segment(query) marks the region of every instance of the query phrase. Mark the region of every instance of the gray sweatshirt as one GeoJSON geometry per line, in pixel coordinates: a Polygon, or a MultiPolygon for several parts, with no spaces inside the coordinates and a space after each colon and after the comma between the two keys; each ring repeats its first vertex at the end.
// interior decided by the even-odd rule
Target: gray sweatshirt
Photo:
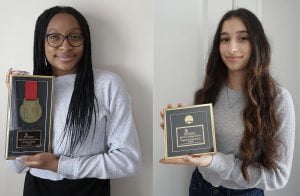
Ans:
{"type": "Polygon", "coordinates": [[[135,126],[132,115],[131,100],[121,80],[116,74],[109,72],[95,69],[94,73],[95,93],[98,100],[99,108],[99,113],[96,122],[95,134],[93,135],[94,124],[92,124],[88,137],[81,147],[77,147],[72,157],[66,155],[65,148],[68,149],[68,139],[64,139],[60,147],[62,132],[64,128],[69,105],[73,90],[76,74],[61,76],[55,78],[55,100],[53,118],[53,128],[52,147],[53,153],[59,157],[58,169],[57,173],[47,170],[24,167],[21,162],[14,160],[7,162],[18,172],[25,172],[30,169],[30,173],[35,176],[46,179],[57,180],[65,178],[71,179],[90,178],[108,179],[125,177],[135,174],[141,165],[141,157],[138,139],[135,126]]]}
{"type": "Polygon", "coordinates": [[[288,181],[292,165],[295,135],[295,116],[292,98],[288,91],[281,87],[278,87],[278,94],[276,98],[276,114],[279,118],[279,126],[278,135],[281,142],[278,149],[280,155],[276,161],[278,168],[273,170],[269,170],[263,167],[256,167],[252,165],[248,166],[248,171],[250,178],[250,182],[245,181],[242,175],[241,168],[242,160],[239,151],[240,142],[243,136],[244,128],[242,120],[242,113],[245,107],[245,96],[242,91],[234,90],[224,86],[219,93],[216,104],[214,106],[214,111],[217,147],[218,153],[213,156],[212,163],[206,168],[198,168],[204,178],[216,187],[221,186],[233,189],[242,189],[254,187],[266,190],[272,190],[284,187],[288,181]]]}

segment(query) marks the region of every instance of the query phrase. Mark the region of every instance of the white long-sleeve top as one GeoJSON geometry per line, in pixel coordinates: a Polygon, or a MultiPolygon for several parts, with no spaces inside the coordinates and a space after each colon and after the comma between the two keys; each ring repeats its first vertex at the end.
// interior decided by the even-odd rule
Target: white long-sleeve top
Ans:
{"type": "Polygon", "coordinates": [[[76,74],[67,75],[56,77],[55,82],[55,98],[53,116],[53,124],[52,147],[53,153],[59,157],[58,169],[57,173],[47,170],[24,167],[20,161],[16,160],[11,160],[7,162],[18,172],[26,172],[28,169],[32,175],[45,179],[56,180],[60,180],[64,178],[70,179],[91,178],[108,179],[119,178],[134,175],[141,165],[141,156],[137,134],[132,114],[131,99],[127,92],[123,83],[116,74],[106,71],[94,69],[94,82],[95,94],[97,98],[99,106],[99,113],[96,120],[95,132],[93,136],[94,123],[92,123],[88,136],[84,143],[80,147],[76,147],[75,151],[71,157],[66,155],[65,146],[68,150],[68,138],[64,139],[61,146],[62,135],[65,125],[69,105],[73,91],[76,74]]]}
{"type": "Polygon", "coordinates": [[[292,165],[295,136],[295,113],[292,98],[289,92],[285,89],[281,87],[278,87],[278,94],[275,101],[276,105],[276,115],[278,116],[279,124],[278,137],[280,141],[278,148],[279,156],[276,160],[278,168],[269,170],[263,167],[256,167],[252,165],[248,166],[248,171],[250,178],[249,184],[243,177],[241,170],[242,159],[239,152],[240,146],[240,142],[243,136],[244,130],[244,126],[242,118],[242,113],[245,107],[245,96],[242,91],[234,90],[224,86],[221,90],[214,106],[215,128],[218,153],[213,156],[212,163],[206,168],[198,168],[204,178],[216,187],[221,186],[233,189],[260,188],[266,190],[272,190],[284,187],[288,181],[292,165]]]}

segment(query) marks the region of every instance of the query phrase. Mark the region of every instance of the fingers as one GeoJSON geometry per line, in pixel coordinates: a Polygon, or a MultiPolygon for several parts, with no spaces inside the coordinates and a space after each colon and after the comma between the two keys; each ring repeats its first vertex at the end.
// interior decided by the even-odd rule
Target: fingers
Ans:
{"type": "Polygon", "coordinates": [[[39,158],[33,155],[34,156],[22,156],[15,158],[18,160],[22,162],[23,162],[23,164],[29,167],[35,167],[39,165],[40,165],[40,161],[39,158]]]}
{"type": "MultiPolygon", "coordinates": [[[[160,124],[160,126],[163,130],[164,128],[164,109],[162,109],[161,111],[160,109],[160,114],[162,121],[160,124]]],[[[168,104],[166,106],[167,109],[175,108],[179,107],[183,107],[183,104],[182,103],[178,103],[176,107],[176,105],[168,104]]]]}
{"type": "Polygon", "coordinates": [[[177,106],[178,107],[183,107],[183,104],[182,103],[178,103],[177,106]]]}
{"type": "Polygon", "coordinates": [[[10,68],[7,72],[6,74],[5,81],[7,85],[9,84],[10,80],[10,76],[12,72],[12,68],[10,68]]]}
{"type": "MultiPolygon", "coordinates": [[[[173,106],[172,104],[167,104],[166,107],[168,109],[180,107],[183,107],[183,104],[182,103],[178,103],[177,106],[173,106]]],[[[160,110],[160,115],[163,120],[164,118],[164,109],[160,110]]]]}
{"type": "MultiPolygon", "coordinates": [[[[178,103],[176,107],[176,104],[175,106],[171,104],[167,104],[166,107],[168,109],[180,107],[183,107],[183,104],[182,103],[178,103]]],[[[160,114],[161,118],[164,118],[164,109],[162,109],[161,111],[160,109],[160,114]]]]}
{"type": "Polygon", "coordinates": [[[160,125],[161,128],[164,129],[164,122],[161,122],[160,125]]]}
{"type": "Polygon", "coordinates": [[[180,158],[170,159],[161,159],[159,162],[163,164],[167,164],[184,165],[188,165],[195,166],[206,167],[210,165],[212,161],[212,155],[203,155],[199,156],[189,155],[184,155],[184,156],[180,158]]]}
{"type": "Polygon", "coordinates": [[[171,104],[167,104],[167,109],[173,108],[173,105],[171,104]]]}
{"type": "Polygon", "coordinates": [[[197,165],[196,162],[196,160],[193,156],[189,155],[185,155],[184,157],[183,155],[183,159],[186,160],[184,161],[191,165],[197,165]]]}
{"type": "Polygon", "coordinates": [[[162,159],[161,158],[160,163],[164,164],[168,164],[183,165],[195,165],[195,162],[192,156],[188,155],[183,156],[182,158],[168,159],[162,159]]]}
{"type": "Polygon", "coordinates": [[[164,116],[164,110],[162,110],[164,109],[160,110],[160,115],[163,120],[164,116]]]}
{"type": "Polygon", "coordinates": [[[40,154],[32,155],[22,156],[15,158],[18,160],[22,162],[25,166],[33,168],[45,169],[50,170],[56,172],[58,167],[58,157],[51,153],[38,153],[40,154]]]}
{"type": "Polygon", "coordinates": [[[19,70],[11,70],[11,75],[28,75],[29,73],[30,72],[19,70]]]}
{"type": "Polygon", "coordinates": [[[177,103],[177,105],[173,104],[175,105],[169,104],[167,104],[167,108],[169,109],[172,108],[183,107],[183,104],[181,103],[177,103]]]}
{"type": "Polygon", "coordinates": [[[7,86],[9,86],[10,80],[10,76],[13,75],[26,75],[30,74],[29,72],[20,70],[14,70],[11,68],[7,71],[6,75],[5,80],[7,86]]]}
{"type": "Polygon", "coordinates": [[[163,164],[168,164],[183,165],[187,165],[187,163],[184,159],[180,158],[175,158],[177,159],[161,159],[159,162],[163,164]]]}

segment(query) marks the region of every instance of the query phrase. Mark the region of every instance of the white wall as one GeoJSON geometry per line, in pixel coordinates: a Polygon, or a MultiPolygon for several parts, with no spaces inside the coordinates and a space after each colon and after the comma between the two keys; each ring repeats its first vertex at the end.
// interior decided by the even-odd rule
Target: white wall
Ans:
{"type": "Polygon", "coordinates": [[[279,83],[286,88],[287,88],[292,95],[296,112],[296,138],[294,156],[293,166],[289,182],[285,188],[281,190],[271,192],[266,195],[271,196],[280,196],[284,195],[289,196],[293,196],[300,195],[300,189],[299,185],[300,177],[300,147],[299,143],[300,137],[299,131],[300,125],[299,121],[300,103],[300,91],[299,84],[300,86],[299,72],[300,68],[299,53],[299,44],[300,35],[299,28],[300,24],[299,11],[299,0],[288,0],[284,2],[280,0],[263,0],[262,15],[263,24],[267,35],[269,37],[272,49],[272,68],[273,74],[279,83]]]}
{"type": "Polygon", "coordinates": [[[193,104],[193,93],[199,85],[197,74],[202,72],[202,67],[198,65],[201,59],[199,59],[199,52],[202,52],[199,43],[203,41],[199,35],[202,32],[200,28],[202,16],[198,11],[202,5],[202,2],[197,0],[184,1],[180,0],[158,0],[154,2],[154,83],[153,90],[154,94],[153,111],[153,164],[153,181],[154,179],[153,195],[160,196],[168,195],[177,196],[183,196],[188,194],[188,185],[193,168],[183,166],[167,165],[159,164],[159,160],[164,157],[163,146],[163,133],[159,125],[161,121],[159,111],[168,103],[176,103],[193,104]]]}
{"type": "Polygon", "coordinates": [[[6,164],[4,158],[5,130],[6,121],[7,91],[4,82],[4,77],[7,70],[11,67],[30,71],[32,70],[33,36],[35,21],[39,14],[44,10],[55,5],[69,5],[79,10],[87,19],[90,25],[92,36],[92,52],[94,65],[116,72],[122,77],[133,100],[133,111],[141,146],[142,152],[143,167],[141,172],[137,176],[129,178],[116,180],[112,180],[112,196],[120,195],[141,196],[148,196],[152,195],[152,91],[153,79],[152,14],[152,2],[149,0],[124,0],[120,1],[114,0],[79,0],[75,1],[69,0],[63,0],[43,1],[35,0],[19,1],[15,0],[5,1],[1,1],[0,16],[0,22],[1,26],[0,31],[0,94],[1,98],[0,111],[0,158],[0,195],[22,195],[24,175],[20,174],[15,174],[6,164]]]}
{"type": "MultiPolygon", "coordinates": [[[[159,196],[166,195],[181,196],[188,195],[188,187],[193,167],[189,167],[166,165],[158,164],[159,159],[163,157],[163,135],[159,125],[160,121],[159,110],[164,107],[167,103],[176,103],[181,102],[187,104],[192,103],[193,96],[195,89],[201,86],[204,74],[207,52],[211,43],[211,32],[214,32],[216,28],[213,24],[218,22],[218,17],[222,15],[222,10],[231,8],[232,0],[204,0],[200,1],[194,0],[187,1],[175,0],[155,0],[154,5],[154,95],[153,111],[154,133],[153,140],[154,194],[159,196]]],[[[299,119],[300,84],[299,73],[299,0],[290,0],[286,1],[276,0],[256,0],[257,5],[250,8],[253,9],[258,5],[258,13],[272,46],[272,71],[274,76],[283,86],[289,90],[293,97],[296,111],[296,119],[299,119]]],[[[299,158],[300,156],[298,143],[300,136],[298,132],[299,128],[299,123],[297,120],[295,153],[292,172],[287,186],[282,190],[267,192],[266,195],[273,196],[277,196],[281,195],[292,196],[300,195],[299,180],[299,158]]],[[[253,0],[240,0],[241,4],[252,4],[253,0]]]]}

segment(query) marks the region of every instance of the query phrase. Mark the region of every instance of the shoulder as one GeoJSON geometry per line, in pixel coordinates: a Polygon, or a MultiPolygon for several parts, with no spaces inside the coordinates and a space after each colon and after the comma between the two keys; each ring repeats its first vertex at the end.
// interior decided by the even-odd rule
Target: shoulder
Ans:
{"type": "Polygon", "coordinates": [[[277,95],[275,99],[275,101],[277,113],[278,114],[280,118],[291,118],[291,115],[294,115],[294,106],[292,96],[288,90],[281,86],[277,86],[276,91],[277,89],[277,95]]]}
{"type": "Polygon", "coordinates": [[[95,68],[94,70],[93,68],[94,76],[94,80],[97,85],[97,83],[106,82],[113,82],[122,83],[122,81],[120,77],[120,76],[115,73],[105,70],[97,68],[95,68]]]}
{"type": "Polygon", "coordinates": [[[94,74],[94,79],[95,89],[104,89],[109,90],[126,89],[124,84],[120,76],[113,72],[97,68],[93,70],[94,74]]]}
{"type": "Polygon", "coordinates": [[[107,95],[114,95],[118,94],[120,96],[128,96],[127,91],[125,85],[122,80],[120,76],[115,73],[105,70],[97,68],[93,70],[94,74],[94,78],[95,90],[97,91],[96,94],[107,95]]]}
{"type": "Polygon", "coordinates": [[[277,104],[281,105],[282,103],[290,105],[291,104],[293,104],[292,97],[292,96],[288,90],[283,87],[278,85],[279,86],[276,86],[277,95],[275,100],[277,104]]]}

